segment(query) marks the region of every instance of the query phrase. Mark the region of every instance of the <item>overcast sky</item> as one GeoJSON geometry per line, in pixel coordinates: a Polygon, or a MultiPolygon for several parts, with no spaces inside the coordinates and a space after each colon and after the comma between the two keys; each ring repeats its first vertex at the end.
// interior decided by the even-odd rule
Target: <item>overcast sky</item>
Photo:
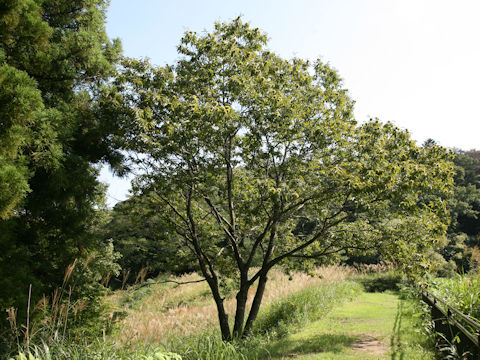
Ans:
{"type": "MultiPolygon", "coordinates": [[[[356,102],[355,115],[360,122],[374,116],[408,130],[419,143],[431,137],[444,146],[465,149],[480,148],[479,133],[480,127],[479,102],[480,70],[480,0],[474,0],[295,0],[245,0],[241,1],[193,0],[112,0],[107,15],[107,33],[112,38],[120,38],[123,44],[124,54],[131,57],[148,57],[152,63],[159,65],[172,64],[178,59],[176,48],[183,33],[187,30],[200,32],[213,30],[214,21],[228,21],[240,15],[246,20],[269,35],[269,49],[285,58],[298,57],[312,60],[320,58],[338,70],[351,96],[356,102]]],[[[114,179],[104,170],[100,179],[111,184],[108,201],[110,205],[126,198],[130,181],[114,179]]]]}

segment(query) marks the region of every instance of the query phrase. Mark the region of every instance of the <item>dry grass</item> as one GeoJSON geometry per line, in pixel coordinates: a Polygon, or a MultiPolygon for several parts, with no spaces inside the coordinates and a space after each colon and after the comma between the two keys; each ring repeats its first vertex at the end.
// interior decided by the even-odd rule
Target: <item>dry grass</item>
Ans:
{"type": "MultiPolygon", "coordinates": [[[[119,331],[116,335],[116,339],[119,343],[135,345],[137,343],[167,343],[169,339],[181,336],[187,336],[217,326],[217,311],[206,283],[196,283],[187,285],[157,284],[152,293],[143,301],[139,309],[129,310],[127,317],[118,324],[119,331]]],[[[354,272],[350,268],[329,266],[318,269],[313,277],[302,273],[294,273],[291,279],[281,271],[271,270],[262,306],[269,304],[273,301],[316,284],[342,281],[354,272]]],[[[235,299],[233,295],[225,301],[226,310],[232,319],[235,309],[235,299]]],[[[199,279],[198,275],[190,274],[174,280],[183,282],[199,279]]],[[[255,289],[250,289],[248,299],[252,300],[255,289]]]]}
{"type": "Polygon", "coordinates": [[[380,263],[376,264],[359,264],[355,263],[353,266],[359,274],[364,274],[380,273],[384,272],[396,270],[397,266],[392,262],[386,261],[381,261],[380,263]]]}

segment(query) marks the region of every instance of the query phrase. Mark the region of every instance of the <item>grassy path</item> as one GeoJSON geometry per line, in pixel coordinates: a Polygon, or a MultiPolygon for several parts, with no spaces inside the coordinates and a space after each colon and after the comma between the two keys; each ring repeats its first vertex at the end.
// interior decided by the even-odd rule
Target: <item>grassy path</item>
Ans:
{"type": "Polygon", "coordinates": [[[434,359],[433,353],[426,350],[421,346],[422,335],[414,329],[414,322],[411,306],[408,302],[402,301],[396,295],[387,293],[362,293],[358,298],[337,308],[326,317],[305,327],[300,331],[274,343],[269,349],[272,359],[300,359],[304,360],[329,359],[361,359],[423,360],[434,359]]]}

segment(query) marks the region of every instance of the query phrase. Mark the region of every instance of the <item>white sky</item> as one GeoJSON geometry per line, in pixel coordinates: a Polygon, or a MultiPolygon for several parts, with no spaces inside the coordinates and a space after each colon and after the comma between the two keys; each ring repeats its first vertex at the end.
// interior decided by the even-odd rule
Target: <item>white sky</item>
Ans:
{"type": "MultiPolygon", "coordinates": [[[[400,127],[409,130],[413,138],[420,142],[432,138],[444,146],[465,149],[479,148],[480,115],[477,109],[480,104],[480,0],[245,0],[241,1],[217,0],[112,0],[107,17],[107,32],[110,37],[122,40],[125,55],[132,57],[147,57],[156,65],[173,64],[177,58],[176,48],[184,31],[212,31],[214,21],[228,21],[242,14],[243,19],[267,33],[270,39],[268,48],[287,59],[294,56],[313,60],[320,57],[338,70],[356,103],[355,115],[360,122],[372,116],[384,121],[391,121],[400,127]]],[[[111,184],[108,201],[110,205],[126,198],[129,185],[128,179],[113,179],[105,169],[100,179],[111,184]]]]}

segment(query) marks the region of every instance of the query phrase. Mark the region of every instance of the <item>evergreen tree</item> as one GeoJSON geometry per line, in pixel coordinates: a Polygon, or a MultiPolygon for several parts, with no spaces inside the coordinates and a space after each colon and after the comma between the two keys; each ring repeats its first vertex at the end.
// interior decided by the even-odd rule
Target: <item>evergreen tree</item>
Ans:
{"type": "Polygon", "coordinates": [[[118,150],[119,126],[102,108],[100,97],[108,80],[114,73],[121,52],[120,41],[108,39],[104,26],[107,0],[82,0],[78,1],[56,0],[5,0],[0,5],[0,256],[0,308],[19,307],[19,314],[23,314],[29,284],[33,284],[34,297],[50,291],[61,283],[66,267],[77,258],[84,258],[102,246],[91,233],[95,226],[96,210],[103,198],[104,188],[97,180],[98,170],[93,164],[107,161],[114,169],[121,170],[122,156],[118,150]]]}

